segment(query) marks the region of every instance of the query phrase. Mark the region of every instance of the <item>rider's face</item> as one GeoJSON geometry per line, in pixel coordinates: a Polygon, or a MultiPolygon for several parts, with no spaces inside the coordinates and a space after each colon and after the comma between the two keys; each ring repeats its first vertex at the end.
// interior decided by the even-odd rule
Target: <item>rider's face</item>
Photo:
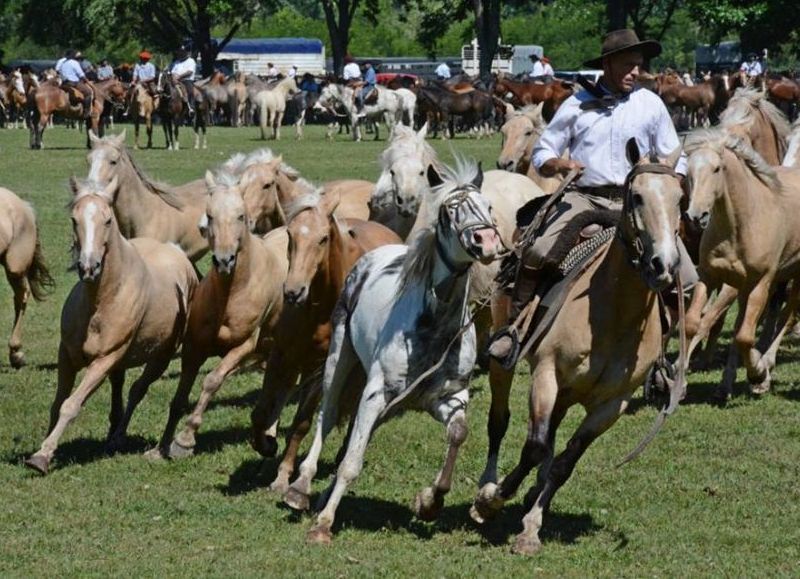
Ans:
{"type": "Polygon", "coordinates": [[[639,51],[627,51],[606,57],[603,62],[604,74],[605,81],[612,90],[628,93],[634,89],[637,78],[644,61],[643,54],[639,51]]]}

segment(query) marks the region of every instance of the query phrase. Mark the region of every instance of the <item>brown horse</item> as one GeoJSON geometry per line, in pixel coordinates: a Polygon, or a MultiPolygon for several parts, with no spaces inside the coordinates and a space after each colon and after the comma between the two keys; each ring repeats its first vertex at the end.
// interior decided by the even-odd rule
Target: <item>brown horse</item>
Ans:
{"type": "Polygon", "coordinates": [[[72,104],[70,96],[58,86],[49,82],[40,84],[35,90],[28,101],[30,120],[30,147],[34,149],[43,149],[43,133],[53,115],[58,114],[65,118],[76,119],[83,119],[88,116],[91,120],[87,132],[87,148],[90,147],[89,135],[91,131],[102,136],[104,129],[100,119],[107,102],[123,104],[125,99],[127,91],[122,83],[114,78],[90,84],[94,93],[89,116],[83,109],[82,103],[72,104]]]}
{"type": "Polygon", "coordinates": [[[152,140],[153,124],[152,117],[154,113],[158,108],[158,97],[153,97],[148,91],[146,87],[141,84],[137,84],[134,88],[131,100],[131,112],[134,123],[134,149],[139,149],[139,142],[140,122],[144,120],[147,136],[147,149],[152,148],[152,140]]]}
{"type": "Polygon", "coordinates": [[[706,121],[716,122],[720,114],[727,105],[729,97],[728,86],[728,77],[720,75],[714,75],[708,80],[693,86],[687,86],[680,82],[674,82],[660,85],[660,95],[668,107],[683,107],[690,117],[690,126],[695,127],[704,125],[706,121]]]}
{"type": "Polygon", "coordinates": [[[54,285],[54,281],[50,275],[45,263],[33,208],[6,188],[0,188],[0,261],[5,269],[7,279],[13,289],[15,317],[9,344],[9,359],[12,367],[19,368],[25,364],[25,358],[22,349],[22,322],[30,294],[38,301],[43,299],[54,285]]]}
{"type": "Polygon", "coordinates": [[[71,216],[76,239],[77,267],[81,281],[74,286],[63,307],[58,362],[58,387],[51,411],[49,433],[41,448],[24,463],[41,474],[47,474],[59,440],[67,426],[74,420],[84,403],[108,376],[112,386],[112,404],[108,442],[111,451],[122,445],[133,412],[146,393],[151,383],[162,375],[181,342],[186,326],[188,307],[197,284],[195,270],[184,254],[175,246],[144,238],[128,241],[121,234],[111,206],[118,185],[115,179],[104,187],[94,182],[79,184],[72,180],[71,187],[75,195],[71,205],[71,216]],[[126,370],[144,365],[143,373],[131,387],[127,406],[123,412],[122,396],[126,370]],[[84,367],[88,368],[77,389],[72,394],[76,373],[84,367]]]}
{"type": "Polygon", "coordinates": [[[122,235],[129,239],[137,237],[149,237],[164,242],[176,243],[193,262],[199,259],[208,251],[208,243],[198,228],[198,224],[205,211],[207,195],[203,178],[174,188],[150,179],[138,165],[125,145],[125,130],[120,135],[99,138],[90,132],[92,149],[87,158],[89,165],[89,179],[105,184],[116,177],[118,185],[112,198],[114,210],[122,235]]]}
{"type": "Polygon", "coordinates": [[[796,112],[796,108],[800,100],[800,85],[794,80],[784,77],[778,78],[770,78],[766,79],[766,88],[768,98],[773,102],[791,119],[796,112]]]}
{"type": "Polygon", "coordinates": [[[464,93],[458,93],[432,85],[419,87],[417,95],[420,111],[425,111],[432,123],[434,138],[437,134],[439,121],[444,125],[444,136],[454,137],[454,129],[453,116],[461,116],[468,128],[488,132],[491,121],[494,114],[494,103],[491,95],[480,90],[474,90],[464,93]]]}
{"type": "MultiPolygon", "coordinates": [[[[676,242],[682,193],[678,176],[672,169],[679,159],[679,148],[665,160],[644,159],[640,164],[634,140],[628,143],[628,155],[634,167],[628,179],[629,185],[616,235],[571,286],[548,331],[530,351],[528,358],[532,371],[529,401],[529,428],[517,467],[500,482],[496,483],[496,455],[508,421],[507,404],[503,418],[506,424],[490,424],[490,459],[471,512],[473,519],[480,523],[495,516],[514,495],[532,469],[540,465],[537,483],[526,497],[527,513],[523,518],[523,530],[517,537],[514,548],[516,553],[533,554],[541,548],[539,531],[554,494],[570,477],[577,462],[592,442],[612,426],[625,411],[630,399],[661,352],[661,327],[657,293],[672,283],[680,261],[676,242]],[[584,419],[559,455],[554,455],[557,430],[568,410],[577,403],[587,410],[584,419]]],[[[676,389],[675,404],[681,389],[676,389]]]]}
{"type": "MultiPolygon", "coordinates": [[[[204,97],[208,104],[209,119],[212,124],[218,124],[219,119],[221,114],[228,114],[229,110],[229,95],[226,77],[221,71],[216,71],[202,84],[198,83],[197,88],[203,93],[204,97]]],[[[232,117],[230,120],[231,126],[234,126],[232,117]]]]}
{"type": "MultiPolygon", "coordinates": [[[[743,138],[724,131],[706,131],[691,134],[685,144],[689,156],[689,173],[692,188],[687,216],[704,229],[701,243],[699,271],[700,276],[687,317],[687,332],[692,341],[689,352],[699,340],[701,327],[710,328],[738,294],[739,305],[735,341],[745,365],[752,393],[762,394],[768,391],[777,348],[795,307],[796,295],[791,295],[775,336],[763,354],[755,345],[756,328],[776,283],[791,281],[796,285],[800,279],[800,222],[796,223],[800,216],[800,173],[796,169],[771,167],[743,138]],[[736,291],[724,290],[711,309],[700,318],[710,290],[724,285],[736,291]]],[[[735,374],[728,371],[717,393],[720,398],[726,399],[730,396],[735,374]]]]}
{"type": "Polygon", "coordinates": [[[27,99],[23,76],[19,71],[14,71],[2,86],[2,93],[3,105],[5,108],[5,120],[13,122],[12,128],[19,128],[24,121],[27,99]]]}
{"type": "MultiPolygon", "coordinates": [[[[317,379],[327,352],[331,331],[330,317],[347,275],[357,260],[367,252],[379,246],[403,243],[397,235],[380,224],[361,220],[337,218],[334,213],[341,197],[332,190],[324,194],[317,191],[298,199],[286,210],[290,221],[287,227],[288,241],[289,269],[284,288],[284,310],[274,332],[274,343],[268,362],[261,395],[252,415],[253,447],[265,457],[274,456],[277,450],[277,423],[286,401],[293,390],[299,374],[302,384],[317,379]]],[[[307,432],[321,392],[318,387],[310,389],[311,399],[298,405],[298,412],[288,436],[287,449],[272,488],[284,492],[288,484],[300,442],[307,432]]]]}
{"type": "Polygon", "coordinates": [[[288,269],[286,253],[287,237],[284,229],[277,230],[263,238],[251,233],[237,175],[222,170],[215,176],[209,172],[206,177],[209,193],[206,219],[203,225],[212,253],[213,267],[201,282],[190,305],[187,332],[182,351],[181,377],[171,404],[166,428],[158,446],[151,455],[178,458],[193,454],[196,435],[209,402],[229,375],[237,370],[251,356],[266,357],[273,330],[283,309],[283,285],[288,269]],[[190,392],[202,365],[211,356],[221,356],[221,360],[203,381],[202,393],[183,430],[173,439],[176,427],[188,404],[190,392]]]}
{"type": "Polygon", "coordinates": [[[512,96],[511,102],[517,107],[534,104],[544,103],[542,113],[545,120],[549,122],[561,104],[574,93],[572,83],[558,80],[544,84],[540,84],[532,82],[521,82],[508,79],[501,74],[495,79],[493,94],[503,99],[509,92],[512,96]]]}

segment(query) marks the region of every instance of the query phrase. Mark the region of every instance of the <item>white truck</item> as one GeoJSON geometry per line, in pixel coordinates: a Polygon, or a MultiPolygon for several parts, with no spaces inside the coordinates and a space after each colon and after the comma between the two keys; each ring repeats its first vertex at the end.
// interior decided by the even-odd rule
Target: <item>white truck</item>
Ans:
{"type": "MultiPolygon", "coordinates": [[[[541,58],[543,54],[543,47],[536,45],[504,45],[499,41],[497,52],[492,62],[491,72],[500,72],[512,75],[530,72],[533,66],[530,56],[534,53],[541,58]]],[[[480,61],[480,49],[476,38],[471,43],[462,47],[462,66],[463,72],[474,76],[478,74],[480,61]]]]}

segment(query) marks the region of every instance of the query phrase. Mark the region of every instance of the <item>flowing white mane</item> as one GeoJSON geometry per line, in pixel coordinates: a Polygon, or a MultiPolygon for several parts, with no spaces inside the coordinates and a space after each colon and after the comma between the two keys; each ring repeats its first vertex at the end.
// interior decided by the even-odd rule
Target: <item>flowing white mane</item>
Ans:
{"type": "Polygon", "coordinates": [[[774,128],[780,139],[785,141],[791,130],[791,126],[785,116],[775,105],[768,101],[763,93],[753,88],[738,88],[720,117],[720,126],[725,129],[743,125],[748,127],[756,120],[755,111],[761,111],[774,128]]]}

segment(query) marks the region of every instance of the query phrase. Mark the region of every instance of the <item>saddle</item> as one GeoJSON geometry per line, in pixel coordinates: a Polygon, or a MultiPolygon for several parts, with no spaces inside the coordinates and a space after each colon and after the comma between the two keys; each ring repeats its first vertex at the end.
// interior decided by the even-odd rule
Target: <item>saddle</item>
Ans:
{"type": "Polygon", "coordinates": [[[83,98],[83,94],[77,88],[69,86],[61,86],[60,88],[67,94],[70,106],[75,107],[82,106],[84,97],[83,98]]]}
{"type": "Polygon", "coordinates": [[[377,103],[379,95],[377,88],[374,87],[366,96],[364,99],[364,104],[373,104],[377,103]]]}

